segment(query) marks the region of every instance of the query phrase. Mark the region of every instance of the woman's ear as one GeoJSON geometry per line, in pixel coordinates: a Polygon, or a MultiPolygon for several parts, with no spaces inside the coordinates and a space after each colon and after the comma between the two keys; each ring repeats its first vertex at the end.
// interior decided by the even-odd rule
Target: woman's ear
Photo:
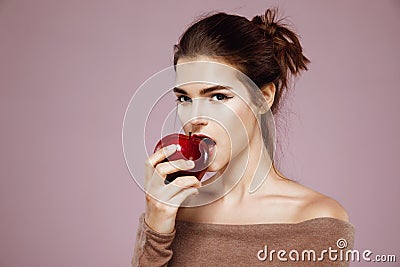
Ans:
{"type": "Polygon", "coordinates": [[[261,91],[264,97],[266,102],[267,102],[269,108],[271,108],[272,105],[274,101],[274,98],[276,90],[275,84],[271,82],[271,83],[268,84],[261,88],[261,91]]]}

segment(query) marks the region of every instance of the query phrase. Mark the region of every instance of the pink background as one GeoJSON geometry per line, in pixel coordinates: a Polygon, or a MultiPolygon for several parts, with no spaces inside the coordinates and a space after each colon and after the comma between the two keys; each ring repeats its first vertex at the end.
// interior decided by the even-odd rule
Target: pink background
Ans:
{"type": "MultiPolygon", "coordinates": [[[[136,88],[153,74],[172,63],[172,46],[194,17],[211,10],[231,12],[251,17],[278,3],[271,1],[143,1],[139,3],[127,0],[107,1],[1,0],[0,5],[0,118],[1,128],[0,151],[0,267],[23,266],[130,266],[138,215],[144,210],[143,193],[131,178],[124,161],[121,142],[122,123],[125,110],[136,88]]],[[[356,229],[356,249],[371,249],[376,254],[395,254],[400,262],[399,230],[400,220],[399,208],[400,192],[399,172],[400,128],[397,105],[400,98],[399,83],[400,1],[279,1],[280,9],[295,25],[302,39],[306,54],[312,61],[310,69],[296,84],[296,94],[291,98],[285,154],[282,171],[285,175],[336,199],[345,206],[356,229]]],[[[373,266],[395,266],[399,263],[382,263],[373,266]]],[[[365,261],[351,266],[366,266],[365,261]]]]}

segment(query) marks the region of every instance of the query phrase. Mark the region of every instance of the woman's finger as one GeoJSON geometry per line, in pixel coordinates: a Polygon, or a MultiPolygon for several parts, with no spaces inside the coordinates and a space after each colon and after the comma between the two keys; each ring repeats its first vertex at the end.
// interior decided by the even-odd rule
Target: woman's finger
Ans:
{"type": "Polygon", "coordinates": [[[154,167],[157,163],[163,160],[174,153],[176,152],[177,146],[174,144],[170,145],[169,145],[158,150],[152,155],[148,158],[150,164],[154,167]]]}
{"type": "Polygon", "coordinates": [[[190,160],[186,160],[180,159],[181,160],[170,161],[162,163],[157,164],[157,165],[155,169],[160,176],[162,177],[166,177],[166,175],[182,170],[188,170],[192,169],[195,165],[194,161],[190,160]]]}
{"type": "Polygon", "coordinates": [[[177,178],[172,182],[167,185],[163,185],[163,187],[158,191],[157,195],[159,195],[163,197],[161,198],[168,200],[174,197],[178,194],[179,194],[184,190],[191,187],[195,188],[199,188],[201,186],[201,182],[194,176],[182,176],[177,178]]]}
{"type": "Polygon", "coordinates": [[[176,206],[180,206],[183,201],[188,197],[191,195],[195,195],[198,194],[198,189],[193,187],[191,187],[189,188],[184,189],[179,193],[177,194],[168,201],[169,204],[176,206]]]}
{"type": "Polygon", "coordinates": [[[199,187],[201,186],[201,182],[198,180],[196,176],[182,176],[178,177],[167,186],[173,185],[184,188],[195,186],[195,187],[199,187]]]}
{"type": "Polygon", "coordinates": [[[164,162],[157,164],[156,168],[154,169],[156,170],[153,174],[153,176],[149,182],[156,186],[162,187],[165,186],[165,179],[167,175],[181,170],[189,170],[193,168],[194,166],[194,162],[190,160],[186,161],[187,160],[180,159],[180,160],[164,162]]]}
{"type": "Polygon", "coordinates": [[[155,166],[160,162],[169,156],[175,153],[176,151],[177,145],[173,144],[158,150],[146,160],[145,165],[145,178],[149,180],[152,176],[154,171],[155,166]]]}

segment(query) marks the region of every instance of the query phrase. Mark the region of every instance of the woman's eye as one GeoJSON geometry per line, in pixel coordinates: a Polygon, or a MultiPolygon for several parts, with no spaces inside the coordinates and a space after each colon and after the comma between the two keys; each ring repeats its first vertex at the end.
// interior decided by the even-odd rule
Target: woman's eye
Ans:
{"type": "Polygon", "coordinates": [[[212,95],[212,99],[215,100],[220,101],[232,98],[233,97],[229,97],[224,94],[220,93],[219,93],[212,95]]]}
{"type": "Polygon", "coordinates": [[[190,100],[190,98],[184,95],[180,95],[182,96],[178,96],[176,100],[177,102],[182,103],[190,100]]]}

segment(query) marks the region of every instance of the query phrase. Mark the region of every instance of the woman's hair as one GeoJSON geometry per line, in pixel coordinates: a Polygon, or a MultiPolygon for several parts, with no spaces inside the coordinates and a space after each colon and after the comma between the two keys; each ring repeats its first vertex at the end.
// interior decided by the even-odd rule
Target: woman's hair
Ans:
{"type": "Polygon", "coordinates": [[[276,114],[280,107],[281,97],[288,88],[288,83],[291,75],[297,76],[303,70],[307,70],[307,65],[310,61],[303,54],[302,49],[297,35],[284,24],[280,20],[276,20],[276,16],[277,10],[267,9],[264,15],[254,17],[251,21],[244,17],[236,15],[232,15],[224,13],[217,13],[201,19],[191,25],[181,36],[178,44],[174,45],[174,65],[176,65],[179,58],[184,57],[208,56],[222,59],[236,68],[245,74],[260,88],[271,83],[275,84],[276,90],[273,104],[271,107],[272,114],[276,114]]]}
{"type": "MultiPolygon", "coordinates": [[[[242,16],[227,14],[221,12],[201,18],[193,23],[181,36],[178,44],[174,45],[174,65],[176,66],[179,58],[184,57],[193,58],[197,56],[206,56],[220,59],[230,64],[246,75],[260,88],[272,83],[277,87],[271,109],[272,114],[276,115],[281,109],[283,97],[287,92],[291,78],[299,75],[303,70],[307,70],[307,64],[311,61],[303,54],[303,50],[296,33],[280,20],[276,20],[277,9],[267,9],[264,15],[256,16],[250,20],[242,16]]],[[[273,143],[273,138],[268,130],[268,119],[261,118],[264,142],[267,148],[273,143]]],[[[282,152],[281,143],[277,137],[277,148],[282,152]]]]}

